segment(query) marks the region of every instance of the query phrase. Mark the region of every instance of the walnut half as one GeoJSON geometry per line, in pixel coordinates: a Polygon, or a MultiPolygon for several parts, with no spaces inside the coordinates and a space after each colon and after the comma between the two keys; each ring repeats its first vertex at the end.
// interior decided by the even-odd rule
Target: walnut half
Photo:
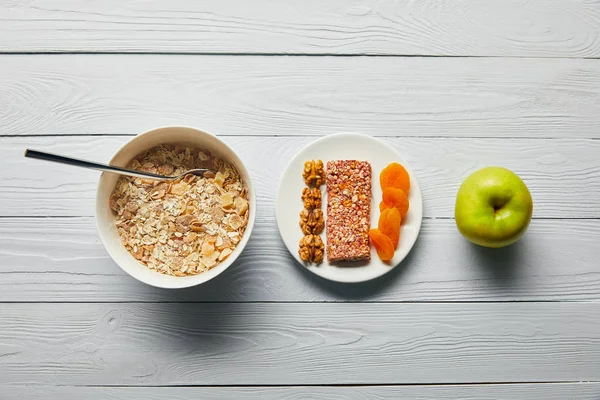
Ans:
{"type": "Polygon", "coordinates": [[[324,219],[322,210],[318,209],[310,210],[303,209],[300,214],[300,220],[299,224],[302,230],[305,235],[317,235],[323,232],[324,228],[324,219]]]}
{"type": "Polygon", "coordinates": [[[309,210],[316,209],[320,209],[322,206],[322,194],[320,188],[304,188],[302,193],[302,197],[303,204],[305,209],[309,210]]]}
{"type": "Polygon", "coordinates": [[[311,160],[304,163],[303,177],[307,186],[312,187],[317,187],[321,186],[324,182],[325,178],[324,165],[322,160],[311,160]]]}
{"type": "Polygon", "coordinates": [[[306,235],[300,240],[300,244],[299,253],[301,259],[306,262],[313,262],[319,264],[323,261],[324,257],[324,244],[320,236],[316,235],[306,235]]]}

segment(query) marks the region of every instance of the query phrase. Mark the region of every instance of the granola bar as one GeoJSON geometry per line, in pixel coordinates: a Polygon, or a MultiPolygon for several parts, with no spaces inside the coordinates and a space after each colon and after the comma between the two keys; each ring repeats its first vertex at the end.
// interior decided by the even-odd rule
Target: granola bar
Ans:
{"type": "Polygon", "coordinates": [[[329,262],[370,260],[370,244],[368,233],[370,226],[371,200],[372,195],[371,188],[371,179],[372,173],[370,163],[365,161],[349,160],[336,160],[327,162],[326,183],[327,192],[326,249],[327,257],[329,262]]]}

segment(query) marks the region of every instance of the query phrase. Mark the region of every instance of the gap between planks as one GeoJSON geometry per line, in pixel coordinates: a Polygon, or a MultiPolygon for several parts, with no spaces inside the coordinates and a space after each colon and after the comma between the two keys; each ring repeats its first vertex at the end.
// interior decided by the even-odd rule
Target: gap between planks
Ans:
{"type": "MultiPolygon", "coordinates": [[[[571,139],[567,136],[563,137],[538,137],[516,136],[461,136],[457,135],[449,136],[433,136],[411,135],[384,135],[372,135],[376,138],[390,138],[401,139],[405,138],[416,139],[429,139],[433,140],[456,139],[480,139],[484,140],[488,139],[493,140],[503,139],[520,140],[541,140],[545,141],[552,140],[560,140],[571,139]]],[[[31,137],[35,138],[39,137],[46,138],[57,138],[59,137],[74,138],[97,137],[116,138],[126,137],[133,138],[138,135],[132,134],[52,134],[32,134],[14,135],[0,134],[0,138],[27,138],[31,137]]],[[[260,139],[269,138],[320,138],[327,135],[312,134],[296,135],[292,134],[286,135],[273,135],[267,134],[263,135],[239,134],[229,134],[227,135],[217,135],[217,137],[227,137],[231,138],[235,137],[254,138],[260,139]]],[[[600,140],[600,138],[588,137],[584,137],[576,139],[581,141],[590,140],[600,140]]]]}
{"type": "Polygon", "coordinates": [[[108,304],[119,305],[130,304],[134,305],[155,304],[203,304],[207,305],[226,304],[367,304],[371,305],[386,304],[418,305],[425,304],[429,305],[442,304],[495,304],[518,303],[540,304],[555,303],[569,303],[582,305],[589,304],[597,304],[599,301],[563,300],[484,300],[462,301],[439,301],[417,300],[413,301],[407,300],[394,301],[382,300],[335,300],[313,301],[213,301],[172,301],[157,300],[153,301],[49,301],[0,301],[0,304],[34,305],[53,304],[59,305],[64,304],[75,304],[79,305],[98,304],[108,304]]]}
{"type": "Polygon", "coordinates": [[[67,56],[72,55],[123,55],[156,56],[207,56],[222,57],[226,56],[247,57],[327,57],[350,58],[360,57],[381,58],[493,58],[510,59],[551,60],[556,59],[591,60],[600,59],[600,57],[592,56],[556,56],[538,57],[499,55],[486,55],[482,56],[474,55],[451,55],[421,54],[387,54],[365,53],[286,53],[278,52],[264,53],[258,52],[254,53],[236,52],[221,53],[215,52],[155,52],[117,51],[113,52],[109,51],[47,51],[43,52],[35,51],[0,51],[0,56],[20,56],[25,55],[29,56],[58,55],[63,55],[67,56]]]}
{"type": "Polygon", "coordinates": [[[4,301],[0,300],[0,304],[112,304],[116,305],[125,304],[245,304],[350,304],[403,304],[407,305],[414,304],[426,304],[430,305],[441,304],[465,304],[470,305],[476,303],[494,304],[517,303],[542,304],[551,303],[592,304],[600,303],[600,300],[539,300],[517,299],[508,299],[506,300],[308,300],[304,301],[298,300],[250,300],[246,301],[240,300],[225,301],[221,300],[217,301],[205,301],[157,300],[139,301],[135,300],[113,301],[4,301]]]}
{"type": "MultiPolygon", "coordinates": [[[[261,384],[229,385],[225,384],[221,385],[189,385],[183,384],[179,385],[175,384],[171,385],[83,385],[55,385],[55,387],[77,387],[100,388],[106,387],[115,388],[212,388],[267,388],[290,387],[354,387],[358,388],[363,387],[412,387],[429,386],[450,387],[455,386],[478,385],[484,386],[489,385],[544,385],[581,384],[598,384],[600,381],[556,380],[558,381],[518,381],[496,382],[465,382],[449,383],[445,382],[439,383],[369,383],[363,384],[359,383],[355,384],[261,384]]],[[[46,386],[48,385],[17,385],[27,387],[46,386]]]]}
{"type": "MultiPolygon", "coordinates": [[[[71,215],[34,215],[30,216],[16,215],[0,215],[0,220],[5,219],[48,219],[52,218],[57,219],[68,218],[72,219],[79,218],[95,218],[95,215],[79,215],[75,216],[71,215]]],[[[600,217],[532,217],[532,220],[566,221],[571,220],[579,220],[583,221],[590,220],[600,220],[600,217]]],[[[423,220],[454,220],[454,217],[449,217],[441,216],[439,217],[423,216],[423,220]]]]}

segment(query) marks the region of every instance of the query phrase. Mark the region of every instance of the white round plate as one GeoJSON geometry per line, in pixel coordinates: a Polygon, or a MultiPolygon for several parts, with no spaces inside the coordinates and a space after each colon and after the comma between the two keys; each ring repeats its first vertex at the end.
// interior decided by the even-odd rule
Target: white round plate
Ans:
{"type": "MultiPolygon", "coordinates": [[[[287,248],[299,263],[314,273],[328,280],[351,283],[367,281],[379,277],[398,265],[407,255],[413,246],[420,231],[423,209],[421,192],[416,178],[410,167],[403,159],[399,153],[381,140],[363,134],[353,133],[337,133],[320,138],[297,153],[284,172],[280,181],[276,201],[276,216],[279,232],[287,248]],[[331,160],[347,160],[351,159],[368,161],[372,168],[372,184],[371,227],[377,227],[379,216],[379,203],[382,197],[382,192],[379,181],[379,173],[390,163],[397,162],[404,166],[410,176],[411,184],[409,195],[410,206],[407,216],[402,223],[400,240],[393,259],[387,263],[380,260],[374,248],[371,249],[371,261],[364,263],[328,263],[326,253],[324,262],[319,265],[306,265],[298,255],[299,241],[303,236],[299,224],[299,214],[303,208],[301,193],[305,185],[302,175],[304,161],[321,159],[324,164],[331,160]]],[[[321,188],[323,195],[323,212],[326,218],[326,208],[327,200],[325,184],[321,188]]],[[[326,236],[324,231],[321,236],[326,246],[326,236]]]]}

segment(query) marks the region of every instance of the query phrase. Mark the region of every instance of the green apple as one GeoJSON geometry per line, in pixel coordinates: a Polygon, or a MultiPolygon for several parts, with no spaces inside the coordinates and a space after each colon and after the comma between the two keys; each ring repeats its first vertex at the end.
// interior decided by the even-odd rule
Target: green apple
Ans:
{"type": "Polygon", "coordinates": [[[533,203],[531,195],[525,183],[514,173],[507,169],[500,167],[486,167],[471,174],[462,184],[457,194],[455,208],[455,219],[458,229],[465,238],[480,246],[497,248],[507,246],[519,240],[527,230],[531,220],[533,209],[533,203]]]}

